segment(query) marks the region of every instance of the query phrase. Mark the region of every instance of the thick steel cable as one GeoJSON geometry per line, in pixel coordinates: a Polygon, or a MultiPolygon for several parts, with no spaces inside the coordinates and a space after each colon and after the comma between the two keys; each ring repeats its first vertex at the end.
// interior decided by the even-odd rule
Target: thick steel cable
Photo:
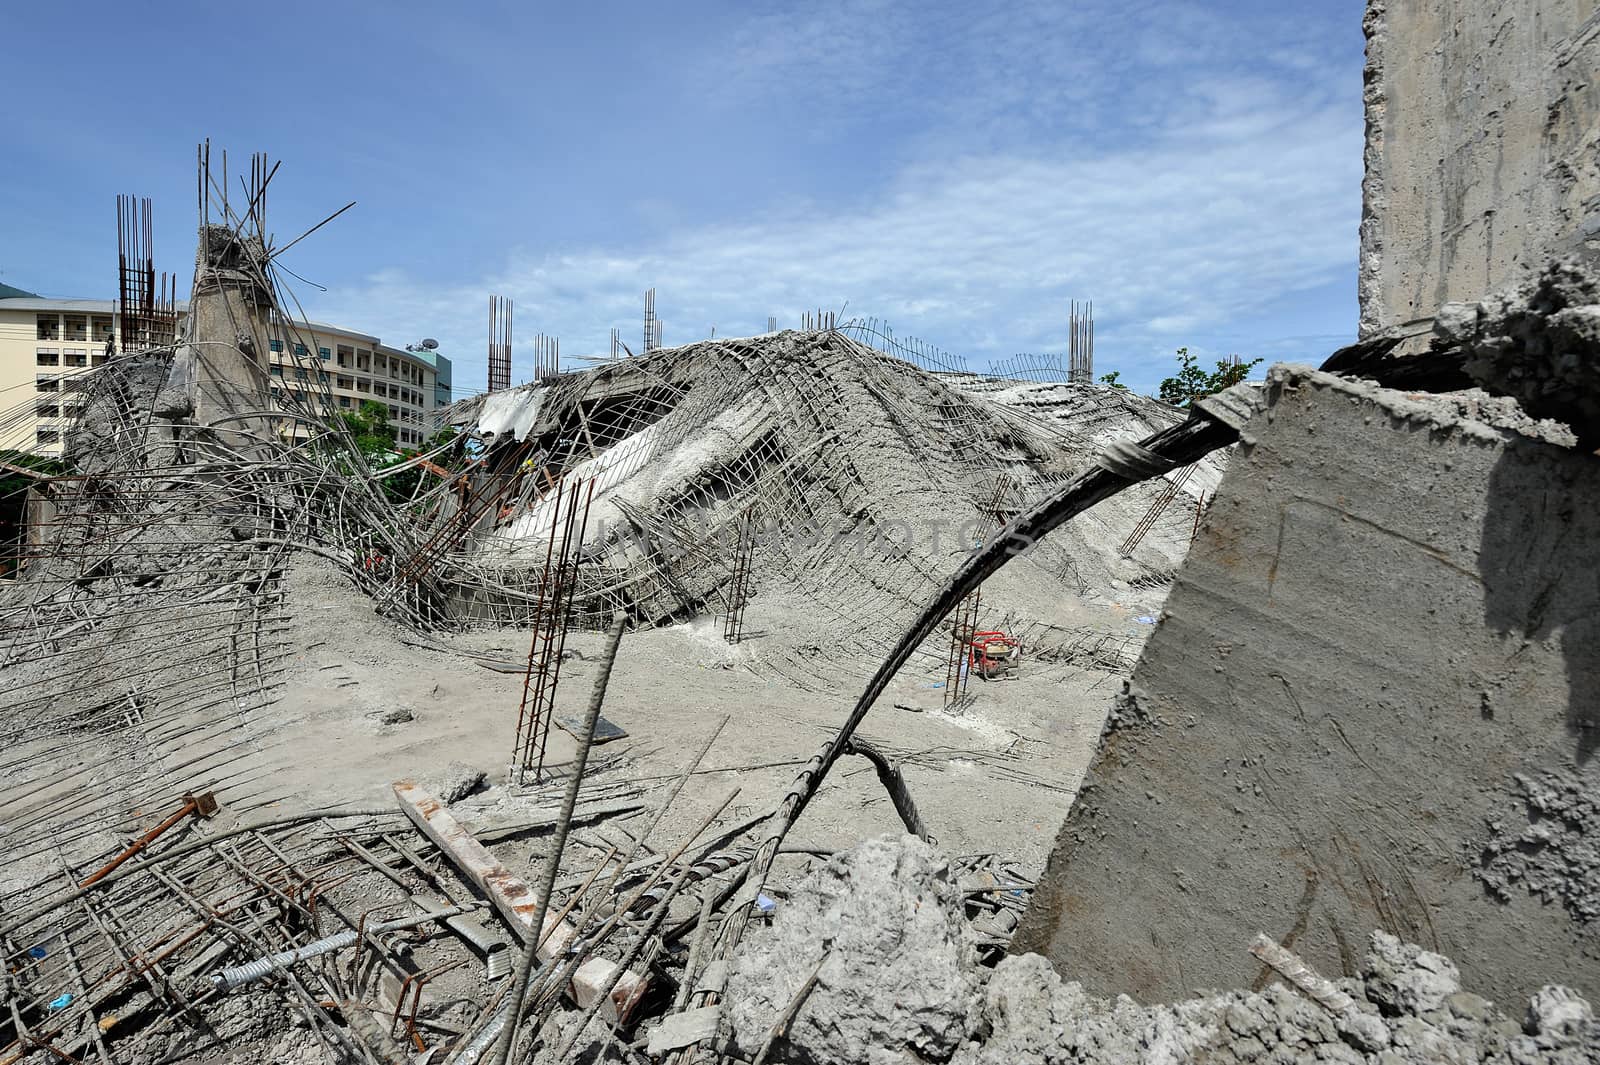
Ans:
{"type": "Polygon", "coordinates": [[[1140,441],[1137,448],[1151,459],[1146,470],[1135,471],[1124,464],[1104,462],[1089,469],[1012,521],[984,547],[966,559],[940,591],[927,602],[881,663],[835,736],[801,771],[790,791],[768,820],[770,827],[751,864],[741,895],[718,931],[716,956],[728,960],[737,948],[748,920],[751,905],[764,887],[782,840],[801,814],[830,769],[850,744],[853,734],[892,678],[957,603],[1016,555],[1071,518],[1099,502],[1165,469],[1187,464],[1238,440],[1238,430],[1198,414],[1140,441]],[[1120,472],[1112,472],[1108,465],[1119,465],[1120,472]]]}

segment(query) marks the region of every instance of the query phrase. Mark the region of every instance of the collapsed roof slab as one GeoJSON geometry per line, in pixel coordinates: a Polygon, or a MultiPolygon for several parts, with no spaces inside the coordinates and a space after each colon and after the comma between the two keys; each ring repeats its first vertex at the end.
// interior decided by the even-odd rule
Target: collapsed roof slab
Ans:
{"type": "Polygon", "coordinates": [[[1356,975],[1367,934],[1376,927],[1454,957],[1468,981],[1509,1002],[1556,980],[1591,994],[1600,990],[1600,758],[1600,459],[1526,434],[1538,429],[1506,401],[1475,395],[1413,397],[1306,369],[1274,367],[1265,408],[1252,419],[1084,783],[1012,949],[1048,954],[1059,972],[1097,993],[1126,993],[1147,1002],[1182,997],[1198,987],[1252,986],[1265,972],[1240,946],[1264,931],[1328,974],[1356,975]]]}

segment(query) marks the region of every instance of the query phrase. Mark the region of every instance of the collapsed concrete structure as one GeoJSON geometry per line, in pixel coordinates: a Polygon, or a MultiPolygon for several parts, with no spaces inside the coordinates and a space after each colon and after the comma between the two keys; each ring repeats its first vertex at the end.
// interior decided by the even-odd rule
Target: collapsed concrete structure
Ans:
{"type": "MultiPolygon", "coordinates": [[[[73,381],[84,405],[67,442],[68,470],[34,478],[53,505],[16,577],[0,587],[0,716],[9,752],[0,761],[0,951],[5,956],[0,1059],[201,1060],[214,1049],[265,1060],[401,1061],[404,1045],[478,1055],[497,1034],[508,958],[532,934],[536,888],[512,869],[544,862],[559,929],[528,999],[533,1037],[549,1050],[563,999],[634,1024],[635,989],[690,983],[689,933],[743,923],[760,811],[783,804],[795,757],[836,721],[836,692],[873,662],[976,539],[1081,474],[1105,445],[1170,429],[1182,413],[1115,389],[934,373],[839,329],[715,341],[543,380],[457,410],[473,441],[373,471],[336,417],[328,393],[263,399],[259,354],[269,342],[294,350],[293,325],[276,313],[270,256],[253,217],[201,229],[195,313],[175,345],[125,353],[73,381]],[[539,669],[595,672],[592,641],[546,640],[548,618],[589,620],[627,607],[646,663],[611,688],[631,693],[643,742],[559,778],[591,738],[579,719],[548,728],[577,698],[548,684],[539,746],[558,782],[501,772],[539,669]],[[747,639],[705,638],[738,563],[723,532],[759,516],[771,531],[743,555],[754,593],[747,639]],[[713,707],[743,717],[704,777],[741,776],[748,804],[699,819],[695,774],[721,730],[704,735],[713,707]],[[552,513],[581,486],[595,513],[587,543],[552,513]],[[542,584],[540,562],[572,542],[574,568],[542,584]],[[408,496],[384,492],[384,477],[429,469],[408,496]],[[619,1002],[596,973],[637,975],[619,1002]],[[648,812],[652,822],[623,844],[614,825],[648,812]],[[476,914],[487,894],[502,920],[476,914]]],[[[900,718],[852,745],[879,773],[833,783],[818,803],[839,843],[905,820],[907,778],[950,778],[920,794],[942,837],[970,841],[964,868],[1026,888],[1027,872],[999,864],[1000,838],[1033,869],[1092,741],[1100,696],[1129,666],[1221,464],[1208,458],[1177,480],[1130,491],[1086,525],[1013,561],[960,626],[938,632],[895,696],[900,718]],[[1021,679],[984,694],[982,714],[940,698],[980,622],[1020,635],[1021,679]],[[1081,728],[1061,729],[1059,700],[1068,689],[1089,710],[1081,728]],[[966,777],[983,772],[985,807],[969,802],[966,777]],[[1117,546],[1138,525],[1150,532],[1134,549],[1117,546]]],[[[989,955],[1004,947],[1023,897],[973,908],[989,955]]]]}
{"type": "MultiPolygon", "coordinates": [[[[467,495],[446,499],[434,526],[452,547],[452,612],[465,623],[526,623],[552,542],[581,534],[572,616],[598,625],[620,608],[644,622],[662,624],[731,609],[740,526],[752,524],[754,585],[762,599],[785,604],[787,623],[771,639],[814,645],[843,630],[858,647],[883,648],[977,541],[1079,471],[1109,442],[1140,438],[1182,419],[1180,412],[1146,397],[1091,385],[1002,381],[964,373],[931,373],[845,329],[711,340],[650,353],[458,403],[448,417],[486,449],[467,495]],[[583,493],[586,520],[569,533],[560,526],[561,505],[575,490],[583,493]]],[[[1072,621],[1051,604],[1110,595],[1131,580],[1161,581],[1184,555],[1199,500],[1221,477],[1221,461],[1207,458],[1192,471],[1156,535],[1125,556],[1117,546],[1168,482],[1138,486],[1085,523],[1040,543],[991,584],[989,617],[1028,627],[1030,647],[1070,640],[1072,621]]],[[[842,667],[860,673],[870,660],[842,667]]]]}
{"type": "Polygon", "coordinates": [[[899,1062],[1595,1060],[1597,949],[1597,467],[1592,454],[1600,288],[1579,263],[1557,265],[1480,305],[1440,304],[1590,238],[1595,16],[1569,0],[1474,12],[1421,0],[1370,9],[1368,214],[1363,230],[1363,332],[1394,334],[1339,354],[1343,375],[1290,366],[1182,412],[1111,389],[935,373],[850,327],[707,342],[532,382],[455,408],[461,439],[373,471],[321,395],[259,407],[264,322],[280,325],[258,207],[270,171],[259,166],[246,218],[202,228],[192,332],[175,347],[129,354],[87,376],[67,474],[37,477],[56,509],[19,578],[0,590],[0,660],[7,669],[0,789],[0,1060],[403,1062],[521,1060],[899,1062]],[[987,694],[981,714],[947,698],[988,620],[1026,634],[1032,686],[987,694]],[[1510,223],[1478,200],[1486,144],[1526,159],[1524,107],[1550,103],[1540,165],[1507,184],[1510,223]],[[1041,885],[998,849],[1039,850],[1098,734],[1095,759],[1041,885]],[[1420,319],[1435,317],[1435,350],[1393,376],[1418,392],[1362,382],[1420,319]],[[1558,45],[1513,79],[1478,60],[1515,35],[1558,45]],[[608,689],[646,739],[591,758],[608,689]],[[1418,116],[1437,77],[1495,136],[1418,116]],[[1100,736],[1104,692],[1159,611],[1162,621],[1100,736]],[[1435,135],[1452,141],[1442,202],[1420,188],[1435,135]],[[554,693],[563,663],[594,683],[582,717],[554,693]],[[1163,609],[1156,608],[1193,536],[1202,492],[1215,503],[1163,609]],[[611,677],[629,621],[644,664],[611,677]],[[882,658],[841,727],[839,693],[882,658]],[[384,480],[421,469],[436,477],[393,499],[384,480]],[[925,842],[935,832],[976,852],[946,860],[925,842]],[[604,642],[566,636],[568,622],[609,624],[604,642]],[[899,820],[913,836],[849,847],[899,820]],[[706,626],[750,609],[755,631],[706,626]],[[1507,254],[1503,225],[1527,236],[1507,254]]]}

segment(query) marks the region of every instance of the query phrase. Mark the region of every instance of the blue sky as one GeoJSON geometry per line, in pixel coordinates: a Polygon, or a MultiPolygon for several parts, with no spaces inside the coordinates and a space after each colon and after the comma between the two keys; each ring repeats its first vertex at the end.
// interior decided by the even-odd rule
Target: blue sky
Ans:
{"type": "Polygon", "coordinates": [[[564,355],[604,351],[613,325],[637,351],[644,289],[656,287],[665,343],[758,332],[818,307],[876,316],[982,366],[1015,353],[1062,350],[1069,300],[1095,301],[1098,369],[1150,391],[1182,344],[1205,354],[1313,361],[1354,338],[1362,141],[1360,0],[1037,2],[1000,3],[821,0],[811,3],[421,4],[280,1],[267,6],[93,0],[72,5],[22,5],[6,14],[9,133],[0,170],[0,281],[49,295],[111,297],[115,287],[114,195],[127,191],[155,200],[157,267],[189,274],[193,257],[195,142],[207,136],[241,169],[258,149],[284,161],[269,194],[269,223],[282,243],[352,199],[358,206],[285,255],[284,265],[325,289],[294,283],[309,315],[404,342],[434,335],[457,363],[458,392],[483,386],[489,292],[516,300],[518,380],[531,364],[521,354],[536,331],[560,336],[564,355]]]}

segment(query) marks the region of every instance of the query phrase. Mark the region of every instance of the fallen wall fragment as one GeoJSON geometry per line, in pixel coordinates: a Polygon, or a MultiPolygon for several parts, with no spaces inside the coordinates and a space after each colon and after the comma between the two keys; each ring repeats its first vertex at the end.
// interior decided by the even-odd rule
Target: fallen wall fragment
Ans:
{"type": "MultiPolygon", "coordinates": [[[[1527,435],[1540,427],[1482,395],[1412,396],[1283,365],[1270,371],[1266,407],[1250,424],[1131,683],[1138,714],[1120,713],[1105,736],[1012,948],[1039,951],[1090,991],[1165,1000],[1200,986],[1250,986],[1262,969],[1236,947],[1261,929],[1326,973],[1356,974],[1361,940],[1374,926],[1453,957],[1470,983],[1501,999],[1527,998],[1552,978],[1591,992],[1600,986],[1600,930],[1579,906],[1557,907],[1494,860],[1545,814],[1524,800],[1524,780],[1559,771],[1584,804],[1600,793],[1600,632],[1600,460],[1527,435]]],[[[1596,855],[1595,826],[1563,822],[1566,853],[1596,855]]],[[[1542,866],[1545,877],[1593,878],[1594,862],[1542,866]]]]}

